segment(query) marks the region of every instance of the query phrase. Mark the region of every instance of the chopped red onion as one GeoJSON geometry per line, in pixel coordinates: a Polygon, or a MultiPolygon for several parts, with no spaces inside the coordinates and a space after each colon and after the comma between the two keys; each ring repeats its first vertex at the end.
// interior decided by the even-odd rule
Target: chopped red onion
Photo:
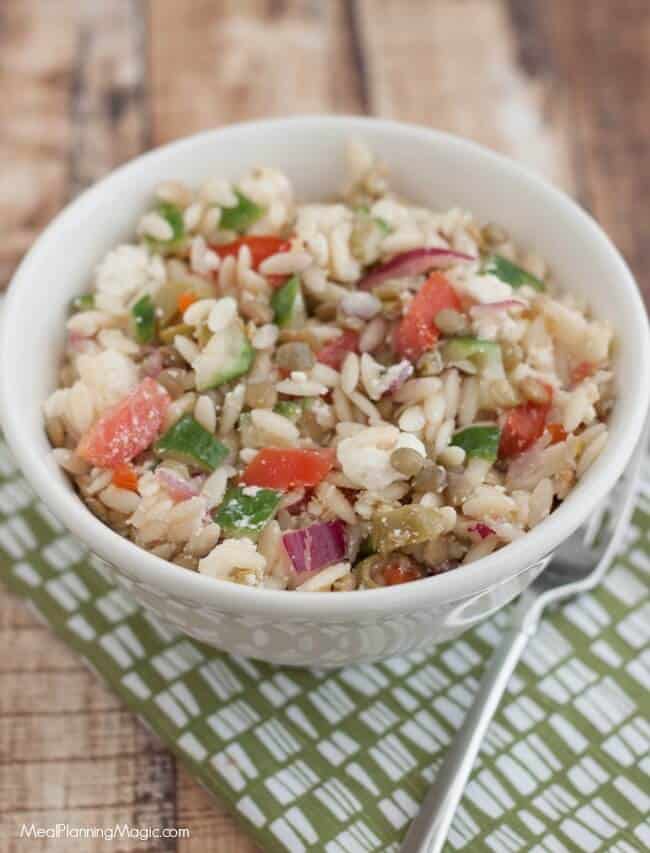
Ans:
{"type": "Polygon", "coordinates": [[[156,469],[155,476],[167,491],[174,501],[183,501],[198,495],[203,482],[203,478],[196,477],[191,480],[185,479],[173,471],[167,468],[160,467],[156,469]]]}
{"type": "Polygon", "coordinates": [[[155,349],[143,359],[141,366],[142,374],[155,379],[162,372],[163,366],[163,357],[161,349],[155,349]]]}
{"type": "Polygon", "coordinates": [[[69,331],[67,337],[67,347],[69,351],[76,353],[84,352],[86,348],[89,338],[76,331],[69,331]]]}
{"type": "Polygon", "coordinates": [[[386,263],[378,265],[367,274],[359,283],[358,288],[362,290],[369,290],[390,278],[396,278],[423,274],[433,269],[445,268],[460,261],[474,261],[475,257],[446,248],[421,248],[399,254],[386,263]]]}
{"type": "Polygon", "coordinates": [[[385,393],[392,393],[398,390],[412,375],[414,371],[413,363],[405,359],[396,364],[389,367],[384,378],[388,381],[387,389],[385,393]]]}
{"type": "Polygon", "coordinates": [[[322,569],[345,558],[347,551],[346,525],[341,521],[337,520],[332,522],[316,523],[304,528],[285,532],[282,537],[284,546],[291,561],[293,570],[297,573],[309,572],[322,569]]]}

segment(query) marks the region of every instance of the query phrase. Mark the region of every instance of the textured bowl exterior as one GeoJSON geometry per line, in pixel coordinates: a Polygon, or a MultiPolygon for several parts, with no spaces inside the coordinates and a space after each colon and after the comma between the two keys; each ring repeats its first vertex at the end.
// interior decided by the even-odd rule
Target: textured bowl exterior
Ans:
{"type": "Polygon", "coordinates": [[[650,398],[650,344],[646,314],[635,283],[621,256],[594,221],[569,198],[517,164],[467,141],[420,127],[364,118],[319,116],[257,122],[209,131],[152,151],[115,171],[64,210],[39,238],[16,272],[6,302],[0,345],[0,402],[6,439],[30,483],[63,523],[114,569],[115,578],[144,605],[181,630],[205,642],[238,655],[255,657],[280,664],[339,666],[395,655],[450,639],[493,612],[517,595],[542,569],[546,557],[588,517],[620,476],[638,439],[650,398]],[[259,590],[216,581],[165,562],[114,533],[87,510],[54,462],[43,426],[42,404],[55,385],[68,301],[88,286],[89,272],[112,246],[128,238],[157,183],[173,176],[195,184],[216,173],[234,178],[251,165],[269,164],[288,172],[300,199],[330,198],[343,183],[343,143],[354,136],[364,138],[390,167],[392,183],[401,194],[437,208],[462,207],[473,211],[480,220],[497,220],[523,245],[534,246],[550,262],[561,284],[584,295],[598,317],[612,322],[617,339],[615,366],[618,401],[610,420],[610,440],[601,455],[561,506],[531,532],[478,562],[411,584],[375,590],[328,594],[259,590]]]}
{"type": "Polygon", "coordinates": [[[285,666],[313,666],[328,668],[367,663],[420,650],[428,650],[433,645],[452,639],[504,606],[527,587],[542,570],[548,557],[526,568],[518,574],[480,592],[432,606],[424,604],[405,613],[359,616],[316,622],[309,618],[274,616],[263,614],[232,613],[207,602],[199,604],[193,598],[171,597],[152,585],[143,583],[136,572],[130,572],[123,567],[109,566],[117,583],[143,606],[177,629],[206,644],[238,656],[254,658],[285,666]]]}

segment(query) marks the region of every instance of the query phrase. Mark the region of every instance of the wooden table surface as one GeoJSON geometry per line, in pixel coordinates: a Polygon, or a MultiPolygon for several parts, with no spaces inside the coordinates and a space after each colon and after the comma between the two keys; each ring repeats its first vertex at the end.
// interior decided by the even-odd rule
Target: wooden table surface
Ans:
{"type": "MultiPolygon", "coordinates": [[[[412,121],[462,134],[522,160],[570,192],[594,213],[624,253],[649,297],[650,242],[647,233],[650,186],[650,2],[643,0],[204,0],[0,0],[0,286],[8,281],[14,267],[41,229],[72,196],[120,163],[153,146],[203,129],[253,117],[321,112],[364,113],[412,121]]],[[[0,835],[2,851],[172,851],[179,853],[246,853],[255,849],[230,818],[193,782],[167,751],[20,602],[0,592],[0,835]],[[33,821],[41,824],[110,825],[119,820],[141,825],[191,827],[190,839],[152,842],[42,842],[13,840],[17,825],[33,821]]]]}

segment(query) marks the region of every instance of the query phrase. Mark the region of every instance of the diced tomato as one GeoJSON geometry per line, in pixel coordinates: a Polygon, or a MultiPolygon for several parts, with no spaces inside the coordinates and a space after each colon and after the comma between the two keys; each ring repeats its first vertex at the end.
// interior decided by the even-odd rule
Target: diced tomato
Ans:
{"type": "Polygon", "coordinates": [[[556,444],[565,441],[567,437],[567,434],[563,426],[559,423],[550,423],[546,425],[546,429],[549,433],[551,438],[551,444],[556,444]]]}
{"type": "Polygon", "coordinates": [[[113,468],[130,461],[151,445],[158,435],[172,399],[164,388],[151,378],[147,377],[137,386],[118,404],[103,414],[81,439],[76,452],[85,460],[98,467],[113,468]]]}
{"type": "Polygon", "coordinates": [[[273,235],[253,235],[239,238],[229,243],[221,245],[212,244],[211,248],[222,258],[230,256],[237,256],[241,247],[245,245],[250,249],[252,260],[252,267],[256,270],[265,259],[275,254],[289,251],[291,246],[290,241],[273,235]]]}
{"type": "Polygon", "coordinates": [[[529,402],[513,408],[509,411],[502,428],[498,455],[502,458],[510,458],[519,454],[531,447],[543,434],[551,403],[539,404],[529,402]]]}
{"type": "Polygon", "coordinates": [[[133,466],[127,463],[122,463],[113,468],[112,484],[119,488],[131,491],[137,491],[138,485],[138,476],[133,466]]]}
{"type": "Polygon", "coordinates": [[[317,361],[321,362],[337,370],[341,368],[343,362],[348,353],[358,351],[359,336],[357,332],[347,330],[320,349],[316,356],[317,361]]]}
{"type": "Polygon", "coordinates": [[[585,361],[578,364],[571,372],[571,376],[572,382],[577,384],[594,373],[596,369],[597,365],[593,363],[585,361]]]}
{"type": "Polygon", "coordinates": [[[386,586],[396,585],[416,580],[420,578],[420,572],[416,569],[412,567],[405,567],[399,564],[395,564],[386,567],[383,572],[383,578],[386,586]]]}
{"type": "Polygon", "coordinates": [[[311,487],[317,485],[332,469],[336,452],[332,449],[309,450],[297,449],[266,448],[259,451],[248,465],[242,476],[242,483],[280,490],[289,490],[296,487],[311,487]]]}
{"type": "Polygon", "coordinates": [[[198,299],[197,295],[192,291],[185,291],[178,296],[177,303],[178,311],[182,316],[188,308],[198,299]]]}
{"type": "Polygon", "coordinates": [[[440,333],[434,322],[436,315],[444,309],[462,310],[462,305],[459,297],[445,276],[438,272],[433,272],[424,283],[413,299],[399,325],[394,336],[394,346],[397,352],[412,361],[416,361],[422,354],[434,346],[440,333]]]}

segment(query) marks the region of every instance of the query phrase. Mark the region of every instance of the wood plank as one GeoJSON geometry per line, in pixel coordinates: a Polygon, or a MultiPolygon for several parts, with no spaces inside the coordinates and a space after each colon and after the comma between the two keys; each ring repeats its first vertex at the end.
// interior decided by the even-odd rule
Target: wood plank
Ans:
{"type": "MultiPolygon", "coordinates": [[[[647,115],[650,102],[650,5],[644,0],[620,0],[615,4],[582,4],[553,0],[543,5],[557,71],[567,89],[570,111],[572,160],[578,177],[579,198],[595,215],[629,261],[650,307],[650,279],[647,274],[650,261],[650,246],[644,226],[648,221],[647,202],[650,191],[650,138],[647,128],[647,115]]],[[[541,0],[534,4],[541,8],[541,0]]]]}
{"type": "Polygon", "coordinates": [[[145,22],[140,4],[135,0],[129,0],[116,4],[107,4],[101,0],[89,0],[80,6],[80,30],[76,65],[71,90],[72,141],[69,153],[69,195],[73,195],[96,181],[118,165],[142,152],[150,143],[149,113],[146,98],[146,43],[145,22]]]}
{"type": "Polygon", "coordinates": [[[282,3],[268,3],[261,0],[198,0],[189,6],[170,0],[156,0],[150,14],[150,55],[153,137],[156,144],[221,124],[267,116],[329,111],[363,111],[363,104],[354,66],[344,34],[348,22],[343,0],[326,3],[292,0],[282,3]],[[181,29],[184,37],[176,37],[181,29]]]}
{"type": "Polygon", "coordinates": [[[178,826],[191,827],[191,838],[178,840],[178,853],[256,853],[259,849],[242,829],[237,824],[221,802],[197,784],[180,765],[177,776],[177,816],[178,826]]]}
{"type": "Polygon", "coordinates": [[[549,109],[548,82],[540,79],[533,81],[518,67],[515,41],[511,23],[503,3],[498,0],[436,0],[411,0],[406,15],[402,0],[358,0],[362,66],[367,69],[370,93],[369,104],[373,114],[427,125],[468,137],[521,160],[570,191],[573,186],[571,168],[567,155],[565,122],[556,119],[566,108],[561,98],[553,102],[553,110],[549,109]]]}
{"type": "Polygon", "coordinates": [[[3,235],[0,245],[0,288],[6,285],[21,256],[41,229],[56,213],[64,201],[67,188],[67,153],[70,141],[70,124],[68,118],[68,94],[75,61],[77,36],[74,0],[60,0],[50,3],[43,0],[5,0],[1,7],[0,32],[0,156],[3,166],[0,188],[0,219],[3,235]]]}

